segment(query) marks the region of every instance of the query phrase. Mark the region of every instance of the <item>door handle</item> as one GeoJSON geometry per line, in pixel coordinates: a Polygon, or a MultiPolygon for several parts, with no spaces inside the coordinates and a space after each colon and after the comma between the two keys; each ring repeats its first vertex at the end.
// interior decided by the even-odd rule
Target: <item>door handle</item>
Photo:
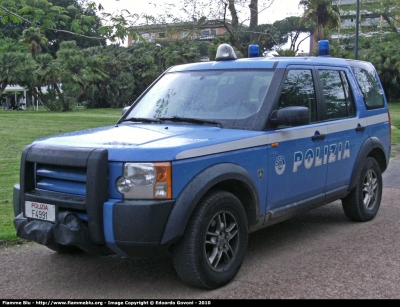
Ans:
{"type": "Polygon", "coordinates": [[[320,134],[312,136],[312,141],[323,140],[326,138],[326,134],[320,134]]]}
{"type": "Polygon", "coordinates": [[[361,126],[359,123],[355,130],[357,131],[355,132],[361,132],[365,131],[366,127],[365,126],[361,126]]]}

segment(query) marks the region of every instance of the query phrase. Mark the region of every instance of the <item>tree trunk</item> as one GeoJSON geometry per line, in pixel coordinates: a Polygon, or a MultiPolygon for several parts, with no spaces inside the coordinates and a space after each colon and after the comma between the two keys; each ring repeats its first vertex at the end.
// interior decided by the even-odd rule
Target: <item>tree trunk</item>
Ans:
{"type": "Polygon", "coordinates": [[[251,2],[249,6],[250,10],[250,23],[249,27],[250,35],[250,44],[253,44],[257,42],[257,37],[258,39],[259,34],[254,32],[256,28],[258,25],[258,0],[251,0],[251,2]]]}
{"type": "Polygon", "coordinates": [[[58,95],[58,96],[62,103],[63,107],[63,111],[69,111],[70,109],[70,107],[69,102],[65,101],[65,98],[60,88],[57,83],[54,83],[53,85],[58,95]]]}

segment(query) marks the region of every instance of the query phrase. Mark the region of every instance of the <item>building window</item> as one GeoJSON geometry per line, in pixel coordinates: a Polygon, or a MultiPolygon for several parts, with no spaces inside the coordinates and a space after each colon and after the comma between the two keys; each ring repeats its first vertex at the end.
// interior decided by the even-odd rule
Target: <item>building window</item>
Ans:
{"type": "Polygon", "coordinates": [[[380,22],[380,17],[366,17],[365,20],[367,22],[371,22],[369,23],[376,22],[380,22]]]}
{"type": "Polygon", "coordinates": [[[210,30],[202,30],[202,36],[209,36],[210,34],[210,30]]]}
{"type": "Polygon", "coordinates": [[[212,35],[215,36],[217,35],[217,29],[213,29],[212,31],[212,35]]]}

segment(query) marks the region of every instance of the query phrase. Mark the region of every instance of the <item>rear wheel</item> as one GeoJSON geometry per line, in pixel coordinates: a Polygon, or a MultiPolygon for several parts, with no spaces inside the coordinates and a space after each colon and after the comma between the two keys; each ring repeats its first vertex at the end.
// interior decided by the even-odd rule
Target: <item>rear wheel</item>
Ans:
{"type": "Polygon", "coordinates": [[[248,225],[245,211],[239,199],[232,194],[224,191],[213,191],[204,197],[195,210],[189,221],[184,236],[173,247],[172,252],[174,265],[177,272],[181,279],[186,283],[193,286],[208,289],[214,289],[222,286],[230,282],[235,276],[242,265],[247,247],[248,237],[248,225]]]}
{"type": "Polygon", "coordinates": [[[380,206],[382,194],[382,176],[380,168],[376,160],[372,157],[368,157],[365,162],[358,176],[356,185],[350,193],[342,200],[342,204],[345,214],[350,220],[357,221],[368,221],[373,219],[376,215],[380,206]]]}

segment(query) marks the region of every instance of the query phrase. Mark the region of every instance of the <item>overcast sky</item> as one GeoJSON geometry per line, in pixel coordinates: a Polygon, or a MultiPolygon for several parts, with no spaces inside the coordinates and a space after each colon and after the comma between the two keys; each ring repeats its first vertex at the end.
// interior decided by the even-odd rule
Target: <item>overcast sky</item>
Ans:
{"type": "MultiPolygon", "coordinates": [[[[156,16],[164,13],[163,9],[164,3],[175,3],[179,9],[180,0],[108,0],[93,0],[97,3],[101,3],[107,13],[112,13],[118,10],[126,9],[131,13],[138,13],[136,14],[144,13],[156,16]],[[148,3],[152,2],[152,4],[148,3]]],[[[259,14],[259,24],[272,23],[277,20],[281,20],[290,16],[300,16],[304,10],[298,7],[300,0],[274,0],[274,3],[266,11],[259,14]]],[[[309,40],[300,46],[300,50],[304,50],[304,52],[308,52],[309,48],[309,40]]]]}

